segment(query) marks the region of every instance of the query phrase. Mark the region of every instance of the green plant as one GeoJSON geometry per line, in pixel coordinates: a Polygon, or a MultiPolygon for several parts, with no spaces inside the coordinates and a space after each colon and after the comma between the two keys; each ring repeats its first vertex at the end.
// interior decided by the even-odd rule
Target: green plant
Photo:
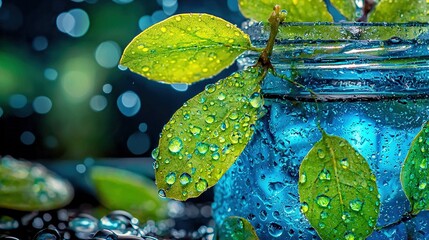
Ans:
{"type": "MultiPolygon", "coordinates": [[[[322,0],[282,0],[260,1],[240,0],[239,4],[244,16],[262,21],[269,15],[270,36],[265,49],[253,47],[247,35],[230,23],[216,17],[205,14],[182,14],[174,16],[149,28],[136,37],[125,49],[121,64],[150,79],[167,83],[192,83],[213,76],[232,63],[236,57],[246,51],[254,51],[260,53],[257,63],[253,66],[207,86],[205,90],[188,101],[177,111],[163,129],[158,147],[153,152],[156,180],[160,196],[181,200],[196,197],[215,184],[236,160],[252,137],[255,122],[264,114],[263,98],[260,85],[267,74],[271,73],[293,84],[309,91],[314,97],[318,94],[293,80],[276,72],[270,61],[280,24],[285,21],[333,21],[332,17],[322,0]],[[280,11],[278,4],[271,12],[271,6],[281,3],[289,12],[280,11]]],[[[369,236],[376,227],[380,206],[378,190],[375,177],[365,159],[343,138],[327,134],[319,125],[322,136],[304,159],[300,168],[299,192],[302,205],[301,210],[322,239],[360,239],[369,236]],[[323,221],[324,217],[329,215],[329,221],[323,221]]],[[[413,142],[401,175],[402,184],[412,206],[412,215],[429,208],[429,193],[426,189],[428,148],[426,151],[428,126],[426,125],[413,142]]],[[[359,20],[400,22],[417,21],[427,21],[427,2],[420,0],[381,0],[374,9],[374,1],[365,1],[365,8],[359,20]]],[[[330,0],[331,4],[348,20],[356,18],[355,1],[330,0]]],[[[227,228],[231,229],[234,220],[228,220],[227,228]]],[[[293,32],[285,34],[301,34],[293,32]]],[[[240,219],[241,224],[246,220],[240,219]]]]}

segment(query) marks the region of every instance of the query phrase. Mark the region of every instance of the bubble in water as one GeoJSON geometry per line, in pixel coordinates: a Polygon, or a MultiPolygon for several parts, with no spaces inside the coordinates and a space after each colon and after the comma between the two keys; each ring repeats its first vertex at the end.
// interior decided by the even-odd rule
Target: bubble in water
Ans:
{"type": "Polygon", "coordinates": [[[172,172],[170,172],[170,173],[166,175],[165,180],[167,184],[171,185],[175,183],[176,179],[176,173],[172,172]]]}
{"type": "Polygon", "coordinates": [[[280,237],[283,233],[283,227],[280,225],[274,222],[271,222],[268,226],[268,230],[270,235],[274,237],[280,237]]]}
{"type": "Polygon", "coordinates": [[[360,211],[362,209],[363,203],[361,200],[357,199],[350,201],[349,205],[352,210],[356,211],[360,211]]]}
{"type": "Polygon", "coordinates": [[[186,185],[191,182],[192,178],[191,178],[190,174],[186,173],[182,173],[180,176],[180,182],[182,185],[186,185]]]}
{"type": "Polygon", "coordinates": [[[177,137],[174,137],[174,138],[170,140],[168,147],[169,151],[172,153],[176,153],[180,152],[180,151],[183,147],[183,143],[181,139],[177,137]]]}
{"type": "Polygon", "coordinates": [[[196,189],[198,192],[202,192],[206,190],[208,186],[208,182],[205,180],[206,179],[200,178],[198,182],[195,185],[196,189]]]}
{"type": "Polygon", "coordinates": [[[328,207],[329,204],[331,200],[332,199],[325,195],[319,195],[316,199],[316,203],[321,207],[325,208],[328,207]]]}

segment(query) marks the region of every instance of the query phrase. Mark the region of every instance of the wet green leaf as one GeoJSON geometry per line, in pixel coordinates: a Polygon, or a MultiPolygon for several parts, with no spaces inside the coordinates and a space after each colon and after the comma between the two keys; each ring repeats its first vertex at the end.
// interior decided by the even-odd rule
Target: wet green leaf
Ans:
{"type": "Polygon", "coordinates": [[[130,70],[150,79],[168,83],[185,83],[190,84],[199,80],[213,76],[233,63],[236,57],[252,47],[248,35],[232,24],[222,19],[206,14],[180,14],[171,17],[146,29],[131,41],[124,51],[120,64],[127,66],[130,70]]]}
{"type": "Polygon", "coordinates": [[[241,11],[245,17],[253,19],[259,21],[263,21],[267,22],[272,12],[275,5],[280,5],[281,9],[284,9],[288,12],[284,21],[287,22],[307,22],[326,21],[330,22],[334,20],[328,11],[326,6],[323,0],[266,0],[262,1],[248,0],[239,0],[239,6],[241,11]]]}
{"type": "Polygon", "coordinates": [[[166,202],[157,197],[157,190],[153,181],[131,172],[125,170],[109,167],[97,166],[92,168],[91,173],[91,179],[95,187],[100,202],[107,208],[111,210],[121,209],[129,212],[134,216],[143,221],[146,220],[157,220],[166,217],[166,202]]]}
{"type": "Polygon", "coordinates": [[[405,193],[411,204],[412,213],[416,214],[423,210],[429,210],[429,168],[428,164],[429,158],[429,122],[426,122],[422,130],[417,134],[412,143],[409,151],[402,168],[401,175],[401,182],[405,193]]]}
{"type": "Polygon", "coordinates": [[[379,210],[379,202],[378,191],[375,177],[366,161],[345,139],[323,133],[322,139],[316,143],[304,159],[300,168],[299,189],[300,199],[302,206],[301,210],[322,239],[364,239],[372,233],[378,218],[379,210]]]}
{"type": "Polygon", "coordinates": [[[429,18],[427,14],[428,7],[427,6],[426,0],[380,0],[373,11],[369,13],[369,22],[396,22],[400,23],[409,22],[428,22],[429,18]]]}
{"type": "Polygon", "coordinates": [[[354,21],[355,20],[356,12],[356,7],[355,0],[331,0],[331,4],[348,20],[350,21],[354,21]]]}
{"type": "Polygon", "coordinates": [[[260,91],[260,83],[265,72],[256,66],[234,74],[214,84],[207,85],[205,90],[186,102],[172,117],[163,129],[158,148],[154,150],[152,157],[157,160],[154,165],[156,173],[156,182],[159,189],[159,196],[182,200],[198,196],[217,182],[235,161],[252,137],[253,127],[262,109],[263,101],[260,91]]]}
{"type": "Polygon", "coordinates": [[[252,225],[245,219],[240,217],[232,216],[225,219],[222,224],[217,231],[217,239],[220,240],[257,240],[259,239],[252,225]]]}
{"type": "Polygon", "coordinates": [[[73,199],[73,188],[69,183],[41,165],[23,161],[19,161],[9,157],[4,157],[0,159],[0,207],[26,211],[41,210],[49,210],[59,208],[68,204],[73,199]]]}

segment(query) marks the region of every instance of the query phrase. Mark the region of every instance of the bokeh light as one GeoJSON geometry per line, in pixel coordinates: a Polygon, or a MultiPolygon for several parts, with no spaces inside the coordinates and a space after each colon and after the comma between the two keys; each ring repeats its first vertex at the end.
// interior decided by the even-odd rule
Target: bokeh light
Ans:
{"type": "Polygon", "coordinates": [[[82,71],[74,70],[76,71],[70,71],[65,73],[64,75],[61,79],[61,85],[66,94],[70,97],[70,99],[76,100],[78,101],[82,100],[88,96],[92,91],[94,87],[94,82],[89,75],[82,71]]]}
{"type": "Polygon", "coordinates": [[[44,77],[47,79],[52,81],[57,79],[58,75],[58,73],[55,69],[51,68],[46,68],[44,71],[44,77]]]}
{"type": "Polygon", "coordinates": [[[121,56],[121,50],[119,46],[116,42],[112,41],[107,41],[100,43],[96,49],[95,54],[95,58],[98,64],[103,67],[106,68],[111,68],[116,67],[118,63],[121,56]]]}
{"type": "Polygon", "coordinates": [[[133,2],[133,0],[114,0],[112,1],[118,4],[127,4],[133,2]]]}
{"type": "Polygon", "coordinates": [[[138,24],[140,29],[143,30],[144,30],[152,25],[153,25],[152,17],[148,15],[144,15],[146,16],[143,16],[139,19],[138,24]]]}
{"type": "Polygon", "coordinates": [[[27,97],[21,94],[13,94],[15,95],[11,95],[9,99],[9,104],[12,108],[19,109],[25,107],[25,106],[27,103],[27,97]]]}
{"type": "Polygon", "coordinates": [[[147,131],[148,127],[146,123],[143,122],[139,124],[139,131],[143,133],[145,133],[147,131]]]}
{"type": "Polygon", "coordinates": [[[35,112],[41,114],[45,114],[49,112],[51,110],[52,106],[52,100],[45,96],[39,96],[35,98],[33,102],[33,108],[35,112]]]}
{"type": "Polygon", "coordinates": [[[102,88],[102,91],[106,94],[110,94],[112,91],[112,85],[110,84],[104,84],[102,88]]]}
{"type": "Polygon", "coordinates": [[[28,131],[25,131],[21,134],[20,138],[21,142],[26,145],[32,145],[35,141],[35,136],[32,132],[28,131]]]}
{"type": "Polygon", "coordinates": [[[46,37],[44,36],[38,36],[34,38],[32,43],[33,47],[36,51],[41,51],[45,50],[48,46],[48,41],[46,37]]]}
{"type": "Polygon", "coordinates": [[[62,12],[64,13],[59,14],[56,21],[57,27],[60,31],[65,33],[73,37],[80,37],[84,35],[85,35],[89,28],[90,24],[89,18],[87,13],[84,10],[76,8],[78,9],[73,9],[67,12],[62,12]]]}
{"type": "Polygon", "coordinates": [[[137,114],[140,109],[141,105],[140,99],[136,93],[132,91],[126,91],[126,92],[122,94],[118,97],[117,104],[118,107],[120,111],[124,116],[131,117],[137,114]]]}
{"type": "Polygon", "coordinates": [[[150,146],[150,140],[148,135],[144,133],[140,132],[135,132],[128,138],[127,142],[127,146],[130,152],[136,155],[140,155],[145,153],[149,150],[150,146]]]}
{"type": "Polygon", "coordinates": [[[95,95],[97,96],[93,96],[90,101],[90,105],[91,109],[97,112],[101,111],[105,109],[108,103],[106,97],[105,97],[101,95],[95,95]]]}

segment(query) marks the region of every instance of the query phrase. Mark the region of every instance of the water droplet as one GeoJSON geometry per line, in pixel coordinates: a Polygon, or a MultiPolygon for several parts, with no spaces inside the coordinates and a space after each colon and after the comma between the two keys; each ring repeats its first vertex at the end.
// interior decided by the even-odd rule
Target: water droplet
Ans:
{"type": "Polygon", "coordinates": [[[421,160],[420,165],[419,165],[421,169],[426,169],[427,167],[427,159],[425,158],[421,160]]]}
{"type": "Polygon", "coordinates": [[[166,194],[165,190],[161,189],[159,189],[158,194],[159,197],[164,198],[166,197],[166,194]]]}
{"type": "Polygon", "coordinates": [[[207,86],[206,84],[205,90],[206,92],[211,93],[215,92],[216,88],[216,85],[214,84],[208,84],[207,86]]]}
{"type": "Polygon", "coordinates": [[[232,144],[236,144],[239,143],[242,137],[242,136],[241,132],[235,131],[231,133],[230,138],[232,144]]]}
{"type": "Polygon", "coordinates": [[[204,155],[209,149],[209,145],[205,143],[200,142],[196,144],[196,149],[200,155],[201,154],[204,155]]]}
{"type": "Polygon", "coordinates": [[[329,180],[327,181],[331,180],[331,175],[329,170],[325,168],[319,173],[319,179],[322,180],[329,180]]]}
{"type": "Polygon", "coordinates": [[[322,159],[325,158],[326,155],[323,149],[318,149],[317,152],[318,157],[322,159]]]}
{"type": "Polygon", "coordinates": [[[326,227],[326,225],[324,223],[320,222],[319,225],[320,229],[321,227],[322,229],[326,227]]]}
{"type": "Polygon", "coordinates": [[[174,137],[174,138],[170,140],[168,147],[169,151],[173,153],[178,153],[183,147],[183,143],[181,139],[177,137],[174,137]]]}
{"type": "Polygon", "coordinates": [[[19,225],[18,221],[13,218],[12,217],[3,215],[4,216],[0,216],[0,230],[11,230],[16,229],[20,226],[19,225]]]}
{"type": "Polygon", "coordinates": [[[216,152],[212,154],[212,159],[216,161],[219,160],[220,156],[221,155],[217,152],[216,152]]]}
{"type": "Polygon", "coordinates": [[[353,233],[347,232],[344,236],[345,239],[348,240],[355,240],[355,237],[353,233]]]}
{"type": "Polygon", "coordinates": [[[203,72],[205,73],[208,72],[208,68],[203,68],[202,71],[203,72]]]}
{"type": "Polygon", "coordinates": [[[271,236],[276,237],[280,237],[283,233],[283,227],[280,225],[274,222],[271,222],[268,226],[268,231],[271,236]]]}
{"type": "Polygon", "coordinates": [[[345,158],[341,160],[340,163],[340,164],[343,169],[348,169],[349,167],[349,163],[347,158],[345,158]]]}
{"type": "Polygon", "coordinates": [[[209,124],[213,123],[215,121],[215,117],[212,115],[210,115],[205,118],[205,122],[209,124]]]}
{"type": "Polygon", "coordinates": [[[199,192],[202,192],[206,190],[208,186],[208,182],[205,179],[201,178],[200,178],[198,182],[195,183],[196,190],[199,192]]]}
{"type": "Polygon", "coordinates": [[[326,211],[322,211],[320,214],[320,218],[322,219],[326,219],[328,217],[328,213],[326,211]]]}
{"type": "Polygon", "coordinates": [[[194,126],[193,128],[192,126],[190,130],[193,135],[195,135],[195,136],[200,134],[202,129],[198,127],[194,126]]]}
{"type": "Polygon", "coordinates": [[[187,173],[182,173],[179,178],[180,178],[180,182],[182,185],[186,185],[192,181],[192,180],[191,176],[187,173]]]}
{"type": "Polygon", "coordinates": [[[223,101],[226,97],[226,96],[222,91],[220,94],[219,92],[218,99],[218,100],[223,101]]]}
{"type": "Polygon", "coordinates": [[[91,216],[92,215],[84,214],[79,214],[76,218],[72,219],[69,223],[69,228],[74,231],[78,232],[89,233],[94,232],[97,228],[98,230],[98,220],[91,216]]]}
{"type": "Polygon", "coordinates": [[[306,178],[306,174],[304,173],[300,175],[299,178],[299,183],[303,184],[304,183],[305,183],[307,179],[306,178]]]}
{"type": "Polygon", "coordinates": [[[171,172],[167,174],[165,178],[166,183],[170,185],[174,184],[176,180],[176,174],[173,172],[171,172]]]}
{"type": "Polygon", "coordinates": [[[250,103],[253,108],[258,108],[262,106],[264,102],[263,103],[263,99],[260,93],[256,92],[252,94],[249,100],[250,103]]]}
{"type": "Polygon", "coordinates": [[[142,68],[143,73],[144,72],[148,72],[150,69],[150,68],[146,66],[142,68]]]}
{"type": "Polygon", "coordinates": [[[304,201],[301,205],[300,210],[302,213],[306,213],[309,209],[309,207],[307,203],[305,202],[304,201]]]}
{"type": "Polygon", "coordinates": [[[329,204],[331,200],[332,199],[325,195],[319,195],[316,199],[316,203],[321,207],[325,208],[328,207],[329,204]]]}
{"type": "Polygon", "coordinates": [[[165,33],[167,30],[165,27],[161,27],[161,32],[165,33]]]}
{"type": "Polygon", "coordinates": [[[153,149],[151,153],[152,158],[155,160],[158,158],[159,154],[159,148],[158,147],[154,149],[153,149]]]}
{"type": "Polygon", "coordinates": [[[426,152],[425,151],[425,147],[423,145],[420,150],[421,150],[422,153],[426,152]]]}
{"type": "Polygon", "coordinates": [[[343,212],[342,216],[341,217],[344,222],[347,223],[351,222],[351,216],[349,212],[343,212]]]}
{"type": "Polygon", "coordinates": [[[219,147],[215,144],[211,144],[209,148],[210,150],[210,151],[214,152],[218,151],[219,147]]]}
{"type": "Polygon", "coordinates": [[[420,182],[419,186],[417,187],[421,190],[424,190],[426,188],[427,184],[426,182],[420,182]]]}
{"type": "Polygon", "coordinates": [[[175,19],[177,21],[181,21],[182,17],[181,19],[181,16],[176,16],[175,19]]]}
{"type": "Polygon", "coordinates": [[[159,168],[159,165],[157,161],[154,161],[152,165],[153,169],[155,170],[159,168]]]}
{"type": "Polygon", "coordinates": [[[349,205],[352,210],[355,211],[360,211],[362,209],[363,203],[361,200],[357,199],[350,201],[349,205]]]}
{"type": "Polygon", "coordinates": [[[229,119],[233,120],[237,120],[239,116],[237,112],[233,111],[235,112],[231,112],[229,116],[229,119]]]}

